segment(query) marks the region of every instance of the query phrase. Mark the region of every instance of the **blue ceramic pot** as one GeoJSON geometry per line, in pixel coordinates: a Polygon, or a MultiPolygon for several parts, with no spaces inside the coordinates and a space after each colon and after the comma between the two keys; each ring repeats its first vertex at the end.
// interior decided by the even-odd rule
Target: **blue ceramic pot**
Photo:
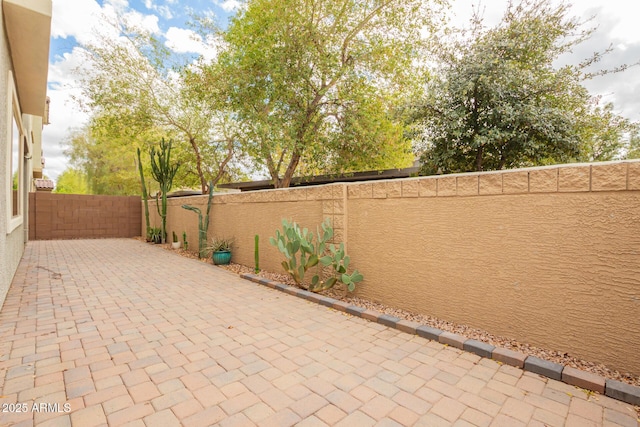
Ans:
{"type": "Polygon", "coordinates": [[[230,263],[231,257],[231,252],[229,251],[216,251],[218,252],[213,252],[212,255],[213,264],[218,265],[227,265],[230,263]]]}

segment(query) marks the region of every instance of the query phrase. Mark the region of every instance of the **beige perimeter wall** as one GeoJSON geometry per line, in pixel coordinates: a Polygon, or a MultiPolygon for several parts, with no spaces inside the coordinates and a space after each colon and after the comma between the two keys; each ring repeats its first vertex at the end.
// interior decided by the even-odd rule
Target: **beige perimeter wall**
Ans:
{"type": "MultiPolygon", "coordinates": [[[[287,190],[270,190],[214,197],[209,235],[236,237],[232,261],[253,267],[253,236],[260,234],[261,268],[280,272],[282,256],[267,243],[284,217],[313,228],[328,216],[336,227],[336,240],[345,242],[354,267],[363,272],[365,279],[358,287],[357,295],[397,307],[486,330],[491,333],[609,365],[624,372],[640,374],[640,200],[640,162],[625,162],[558,166],[487,173],[464,174],[362,183],[338,184],[287,190]]],[[[197,214],[179,208],[182,203],[206,205],[206,197],[171,199],[167,229],[186,230],[193,249],[197,246],[197,214]]]]}

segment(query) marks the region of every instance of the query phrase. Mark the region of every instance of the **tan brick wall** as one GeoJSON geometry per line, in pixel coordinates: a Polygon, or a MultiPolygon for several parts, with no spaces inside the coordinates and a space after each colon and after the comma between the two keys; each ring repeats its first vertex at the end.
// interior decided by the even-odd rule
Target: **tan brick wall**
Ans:
{"type": "MultiPolygon", "coordinates": [[[[362,272],[366,279],[358,286],[357,295],[387,304],[483,329],[546,348],[561,351],[640,375],[640,259],[640,161],[584,164],[346,184],[223,195],[214,198],[209,236],[235,236],[233,261],[253,267],[253,236],[260,234],[261,267],[281,273],[282,255],[267,242],[284,217],[314,229],[325,218],[330,217],[335,227],[336,242],[345,242],[354,267],[362,272]]],[[[186,229],[193,249],[197,246],[197,215],[180,208],[187,198],[170,200],[169,228],[186,229]]],[[[204,212],[206,196],[187,199],[201,204],[204,212]]]]}
{"type": "Polygon", "coordinates": [[[30,221],[29,238],[33,240],[42,240],[88,238],[127,237],[140,236],[141,200],[136,196],[111,196],[77,195],[38,192],[30,194],[30,221]]]}

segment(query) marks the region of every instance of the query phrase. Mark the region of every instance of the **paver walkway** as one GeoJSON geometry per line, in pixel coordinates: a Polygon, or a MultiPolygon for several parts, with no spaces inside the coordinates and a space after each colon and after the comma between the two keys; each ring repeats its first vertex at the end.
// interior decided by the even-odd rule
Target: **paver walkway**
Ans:
{"type": "Polygon", "coordinates": [[[591,396],[580,389],[367,321],[240,279],[232,273],[134,240],[110,239],[102,240],[48,241],[30,242],[0,314],[0,425],[80,426],[261,425],[325,425],[364,426],[371,425],[542,426],[638,425],[632,406],[601,396],[591,396]]]}

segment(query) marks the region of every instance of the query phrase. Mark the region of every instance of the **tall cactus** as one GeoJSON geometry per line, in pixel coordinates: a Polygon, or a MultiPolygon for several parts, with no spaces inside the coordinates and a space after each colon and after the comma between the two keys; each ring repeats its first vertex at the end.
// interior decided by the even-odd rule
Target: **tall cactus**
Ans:
{"type": "Polygon", "coordinates": [[[259,235],[256,234],[254,238],[254,258],[255,264],[254,271],[256,275],[260,272],[259,263],[259,235]]]}
{"type": "Polygon", "coordinates": [[[162,208],[161,210],[158,201],[158,197],[156,194],[156,206],[162,221],[162,243],[166,243],[166,223],[167,201],[167,193],[172,189],[173,181],[180,164],[171,165],[171,156],[172,140],[166,143],[163,137],[160,143],[160,150],[156,151],[155,147],[152,147],[150,151],[152,174],[153,178],[158,182],[160,189],[162,200],[162,208]]]}

